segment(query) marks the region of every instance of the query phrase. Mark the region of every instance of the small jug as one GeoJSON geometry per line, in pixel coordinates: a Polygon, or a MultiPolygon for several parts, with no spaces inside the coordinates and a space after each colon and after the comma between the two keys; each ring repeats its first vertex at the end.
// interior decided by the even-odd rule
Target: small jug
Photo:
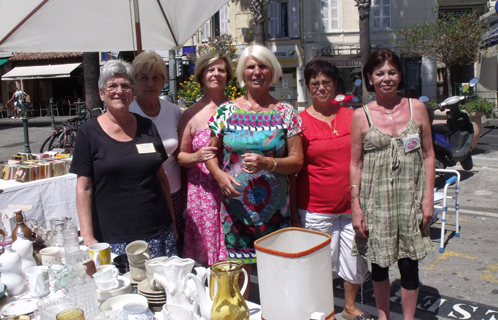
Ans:
{"type": "Polygon", "coordinates": [[[215,290],[214,281],[211,281],[210,288],[210,298],[214,300],[211,312],[211,320],[220,320],[224,319],[241,320],[249,319],[250,314],[246,303],[239,290],[238,283],[239,274],[243,270],[245,275],[244,280],[244,284],[242,290],[244,292],[246,288],[248,280],[248,276],[241,262],[224,261],[214,264],[211,268],[212,275],[217,279],[218,289],[214,298],[213,297],[215,290]]]}
{"type": "Polygon", "coordinates": [[[34,240],[32,234],[32,230],[28,227],[27,227],[25,223],[26,219],[25,213],[21,210],[18,210],[14,212],[17,225],[16,226],[12,231],[12,241],[16,241],[17,239],[17,233],[22,232],[24,233],[24,237],[28,239],[29,240],[34,240]]]}

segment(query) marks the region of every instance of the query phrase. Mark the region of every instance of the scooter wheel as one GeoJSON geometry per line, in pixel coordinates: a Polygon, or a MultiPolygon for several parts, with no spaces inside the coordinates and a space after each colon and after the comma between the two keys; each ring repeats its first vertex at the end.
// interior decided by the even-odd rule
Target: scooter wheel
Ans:
{"type": "Polygon", "coordinates": [[[463,169],[468,171],[472,169],[473,167],[473,161],[471,155],[471,153],[469,152],[466,158],[460,162],[461,165],[463,169]]]}

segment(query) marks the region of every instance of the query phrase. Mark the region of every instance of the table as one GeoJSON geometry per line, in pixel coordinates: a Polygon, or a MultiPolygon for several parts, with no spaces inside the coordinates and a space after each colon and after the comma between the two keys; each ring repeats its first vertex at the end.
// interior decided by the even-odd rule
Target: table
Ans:
{"type": "Polygon", "coordinates": [[[76,207],[76,184],[77,176],[74,174],[66,174],[66,175],[24,183],[11,180],[0,180],[0,209],[7,208],[8,205],[29,205],[34,206],[32,210],[26,212],[27,219],[36,219],[40,225],[46,228],[49,220],[53,218],[62,218],[68,216],[72,217],[74,223],[79,229],[79,222],[76,207]]]}

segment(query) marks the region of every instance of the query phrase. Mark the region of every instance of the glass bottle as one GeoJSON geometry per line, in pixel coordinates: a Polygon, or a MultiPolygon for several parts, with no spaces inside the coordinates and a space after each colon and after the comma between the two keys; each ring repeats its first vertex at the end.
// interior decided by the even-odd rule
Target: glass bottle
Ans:
{"type": "Polygon", "coordinates": [[[51,225],[51,229],[50,246],[55,247],[63,247],[64,245],[64,240],[62,232],[64,225],[64,221],[59,219],[51,219],[50,223],[51,225]]]}
{"type": "Polygon", "coordinates": [[[17,238],[17,233],[22,232],[24,233],[25,237],[29,240],[34,240],[32,236],[32,230],[28,227],[25,225],[26,217],[23,211],[22,210],[18,210],[14,212],[17,225],[16,226],[12,231],[12,241],[15,241],[17,238]]]}
{"type": "Polygon", "coordinates": [[[76,226],[72,221],[72,218],[68,216],[68,217],[65,218],[65,223],[62,232],[64,240],[64,250],[66,255],[70,254],[74,252],[79,251],[79,245],[78,230],[76,226]]]}
{"type": "Polygon", "coordinates": [[[26,269],[31,267],[36,266],[36,263],[33,256],[33,243],[25,237],[23,232],[18,232],[16,241],[14,241],[12,245],[12,249],[13,249],[18,253],[22,260],[22,272],[25,273],[26,269]]]}
{"type": "Polygon", "coordinates": [[[86,274],[86,266],[82,264],[77,264],[72,266],[70,272],[67,282],[66,288],[68,292],[68,296],[73,300],[77,302],[79,308],[83,309],[86,319],[95,319],[100,316],[96,291],[97,291],[97,287],[93,278],[86,274]]]}

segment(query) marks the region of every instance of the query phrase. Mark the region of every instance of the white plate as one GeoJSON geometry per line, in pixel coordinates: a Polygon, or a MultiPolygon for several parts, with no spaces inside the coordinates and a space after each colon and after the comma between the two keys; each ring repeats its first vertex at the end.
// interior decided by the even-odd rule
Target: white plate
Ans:
{"type": "Polygon", "coordinates": [[[141,304],[148,307],[148,301],[146,297],[136,294],[124,294],[110,298],[102,303],[99,308],[101,312],[112,310],[121,310],[126,304],[134,302],[141,304]]]}
{"type": "Polygon", "coordinates": [[[36,309],[38,300],[40,299],[22,299],[6,304],[2,309],[2,314],[6,316],[10,316],[25,315],[31,313],[36,309]]]}

